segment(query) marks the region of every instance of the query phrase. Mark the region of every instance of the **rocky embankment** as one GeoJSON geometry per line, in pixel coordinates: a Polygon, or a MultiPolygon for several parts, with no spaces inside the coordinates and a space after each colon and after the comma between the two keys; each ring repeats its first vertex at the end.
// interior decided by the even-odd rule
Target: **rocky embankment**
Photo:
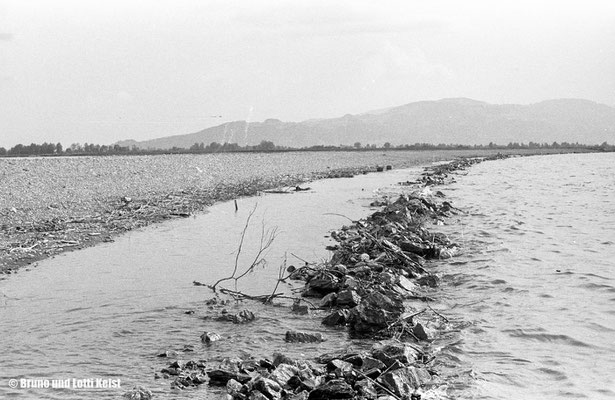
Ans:
{"type": "MultiPolygon", "coordinates": [[[[315,356],[312,360],[297,360],[276,352],[271,358],[227,358],[215,364],[206,360],[174,361],[160,371],[159,377],[170,379],[172,388],[183,389],[204,384],[224,387],[230,399],[270,400],[289,399],[297,400],[352,399],[420,399],[432,389],[444,384],[433,364],[437,356],[429,344],[449,327],[447,318],[432,308],[425,289],[437,287],[439,278],[429,272],[429,261],[455,256],[460,247],[444,235],[428,230],[427,226],[438,225],[459,211],[448,202],[442,192],[433,190],[433,186],[451,181],[453,173],[485,159],[465,158],[427,168],[418,181],[402,183],[412,189],[394,201],[375,202],[382,207],[370,216],[333,232],[332,237],[337,241],[330,261],[320,265],[307,264],[299,268],[289,268],[289,276],[284,278],[304,281],[302,297],[296,298],[292,306],[292,312],[307,314],[312,307],[327,311],[321,321],[324,326],[346,327],[350,336],[374,339],[371,349],[360,352],[342,352],[315,356]]],[[[289,331],[279,338],[291,342],[319,342],[327,339],[323,334],[289,331]]],[[[247,324],[256,317],[246,310],[238,314],[219,317],[234,323],[247,324]]],[[[212,332],[204,332],[202,340],[213,345],[221,337],[212,332]]],[[[147,398],[148,394],[145,389],[136,389],[126,397],[147,398]]],[[[227,301],[216,297],[209,302],[214,306],[223,307],[227,301]]]]}

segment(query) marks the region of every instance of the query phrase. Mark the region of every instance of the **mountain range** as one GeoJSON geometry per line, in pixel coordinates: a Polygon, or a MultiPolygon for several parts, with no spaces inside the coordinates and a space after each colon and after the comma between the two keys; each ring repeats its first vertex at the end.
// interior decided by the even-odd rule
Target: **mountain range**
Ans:
{"type": "Polygon", "coordinates": [[[208,128],[194,133],[164,137],[142,141],[126,140],[117,143],[122,146],[135,146],[141,149],[153,149],[188,148],[197,143],[236,143],[242,146],[258,144],[262,141],[270,141],[278,145],[298,148],[319,145],[352,145],[356,143],[381,145],[388,142],[394,145],[421,143],[444,144],[506,144],[510,142],[527,143],[531,142],[544,143],[561,142],[589,144],[612,142],[615,135],[615,108],[588,100],[576,99],[563,99],[549,100],[529,105],[507,104],[498,105],[464,98],[452,98],[433,101],[423,101],[354,115],[348,114],[338,118],[308,120],[301,122],[284,122],[277,119],[268,119],[262,122],[235,121],[208,128]]]}

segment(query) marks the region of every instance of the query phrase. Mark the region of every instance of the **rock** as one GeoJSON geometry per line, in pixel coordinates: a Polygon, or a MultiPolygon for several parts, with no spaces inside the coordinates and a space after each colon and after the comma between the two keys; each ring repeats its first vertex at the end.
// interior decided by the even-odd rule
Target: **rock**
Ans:
{"type": "MultiPolygon", "coordinates": [[[[255,319],[255,314],[249,310],[243,310],[238,313],[234,314],[228,314],[220,316],[217,320],[225,321],[229,321],[236,324],[242,324],[250,322],[255,319]]],[[[225,310],[221,311],[224,312],[225,310]]]]}
{"type": "Polygon", "coordinates": [[[354,278],[350,276],[345,276],[342,286],[346,288],[351,290],[355,290],[359,288],[359,282],[354,278]]]}
{"type": "Polygon", "coordinates": [[[316,362],[320,364],[327,364],[333,360],[337,359],[341,359],[344,357],[345,353],[327,353],[319,355],[315,358],[316,362]]]}
{"type": "Polygon", "coordinates": [[[337,310],[325,317],[322,321],[322,325],[332,326],[341,325],[345,324],[350,314],[350,311],[346,309],[340,309],[342,310],[337,310]]]}
{"type": "Polygon", "coordinates": [[[416,323],[412,328],[412,332],[415,337],[420,340],[429,340],[430,338],[427,332],[424,327],[421,323],[416,323]]]}
{"type": "Polygon", "coordinates": [[[440,248],[439,251],[438,258],[442,259],[446,259],[451,258],[459,254],[460,252],[459,248],[455,247],[451,247],[449,248],[440,248]]]}
{"type": "Polygon", "coordinates": [[[277,368],[270,374],[269,378],[277,382],[280,386],[285,386],[290,379],[292,377],[299,373],[299,369],[295,366],[290,365],[288,364],[282,363],[277,366],[277,368]]]}
{"type": "Polygon", "coordinates": [[[292,312],[302,315],[306,315],[309,314],[310,310],[308,306],[306,305],[301,305],[301,300],[298,299],[293,302],[292,308],[292,312]]]}
{"type": "Polygon", "coordinates": [[[121,396],[129,400],[150,400],[152,397],[152,392],[149,390],[141,386],[137,386],[126,392],[121,396]]]}
{"type": "Polygon", "coordinates": [[[243,360],[224,358],[217,368],[206,372],[210,380],[210,385],[225,386],[231,378],[243,384],[251,380],[251,376],[239,370],[239,365],[243,360]]]}
{"type": "Polygon", "coordinates": [[[280,399],[282,390],[281,386],[273,380],[260,376],[253,381],[252,387],[264,395],[271,400],[275,400],[280,399]]]}
{"type": "Polygon", "coordinates": [[[284,339],[288,342],[302,342],[312,343],[321,342],[325,340],[324,336],[320,333],[309,333],[294,331],[287,331],[284,339]]]}
{"type": "Polygon", "coordinates": [[[196,387],[208,381],[203,375],[197,373],[197,374],[192,373],[188,375],[184,374],[177,377],[171,384],[171,388],[184,389],[188,387],[196,387]]]}
{"type": "Polygon", "coordinates": [[[337,297],[338,297],[337,293],[333,292],[326,295],[320,300],[319,305],[320,308],[328,308],[333,307],[336,303],[337,297]]]}
{"type": "Polygon", "coordinates": [[[356,291],[347,289],[339,292],[337,299],[337,305],[341,307],[345,307],[345,306],[349,308],[357,306],[361,302],[361,298],[356,291]]]}
{"type": "Polygon", "coordinates": [[[341,264],[335,264],[334,266],[330,268],[330,272],[331,271],[335,273],[341,277],[345,276],[348,272],[348,268],[345,265],[341,264]]]}
{"type": "Polygon", "coordinates": [[[331,273],[324,271],[322,271],[310,279],[307,283],[306,288],[306,292],[317,293],[321,295],[325,295],[332,292],[336,292],[339,288],[339,279],[331,273]]]}
{"type": "Polygon", "coordinates": [[[206,343],[210,343],[221,340],[221,336],[217,333],[213,332],[204,332],[200,337],[202,342],[206,343]]]}
{"type": "Polygon", "coordinates": [[[232,379],[237,381],[241,383],[245,383],[250,381],[251,377],[244,373],[237,371],[232,371],[220,369],[215,369],[207,372],[210,381],[210,385],[215,386],[223,386],[227,385],[228,381],[232,379]]]}
{"type": "Polygon", "coordinates": [[[289,357],[283,354],[279,353],[274,353],[274,358],[273,363],[272,361],[273,366],[277,368],[279,365],[284,364],[292,365],[296,366],[296,361],[293,360],[289,357]]]}
{"type": "Polygon", "coordinates": [[[423,257],[430,258],[434,258],[438,256],[435,253],[434,249],[424,245],[407,241],[403,241],[398,243],[398,244],[402,251],[413,253],[423,257]]]}
{"type": "Polygon", "coordinates": [[[380,377],[381,383],[395,394],[401,398],[410,398],[415,390],[420,386],[431,379],[429,372],[425,369],[413,367],[405,367],[388,372],[380,377]]]}
{"type": "Polygon", "coordinates": [[[397,279],[395,275],[389,272],[381,272],[377,277],[377,278],[380,283],[387,284],[391,284],[395,283],[397,279]]]}
{"type": "Polygon", "coordinates": [[[352,372],[354,368],[353,364],[348,362],[336,359],[329,362],[326,366],[327,371],[330,373],[334,373],[336,376],[341,377],[345,376],[345,374],[352,372]]]}
{"type": "Polygon", "coordinates": [[[388,296],[378,292],[373,292],[365,297],[358,306],[350,310],[350,314],[348,321],[352,330],[357,333],[361,334],[377,332],[387,327],[401,316],[404,310],[402,298],[392,293],[388,296]]]}
{"type": "Polygon", "coordinates": [[[348,383],[341,379],[333,379],[319,386],[312,391],[309,395],[308,400],[346,399],[350,399],[354,397],[356,393],[348,383]]]}
{"type": "Polygon", "coordinates": [[[396,361],[404,365],[412,364],[423,357],[423,353],[421,349],[409,343],[403,343],[391,340],[376,343],[372,348],[371,352],[374,358],[383,362],[388,368],[396,362],[396,361]]]}
{"type": "Polygon", "coordinates": [[[403,275],[399,275],[398,278],[397,283],[400,287],[409,292],[412,292],[416,290],[416,285],[411,281],[403,275]]]}
{"type": "Polygon", "coordinates": [[[380,263],[376,262],[370,262],[372,261],[368,262],[367,261],[366,265],[371,268],[372,271],[377,272],[381,272],[384,270],[384,266],[380,263]]]}
{"type": "Polygon", "coordinates": [[[261,364],[261,362],[256,360],[257,359],[250,358],[252,359],[243,360],[240,365],[239,368],[244,371],[247,372],[255,371],[260,368],[261,364]]]}
{"type": "Polygon", "coordinates": [[[270,400],[263,394],[259,391],[258,390],[255,390],[251,391],[249,396],[249,400],[270,400]]]}
{"type": "Polygon", "coordinates": [[[222,299],[215,297],[207,300],[206,300],[205,304],[208,305],[225,305],[229,304],[230,300],[226,299],[222,299]]]}
{"type": "Polygon", "coordinates": [[[311,391],[322,384],[322,378],[316,375],[308,369],[299,371],[299,375],[295,375],[290,378],[287,383],[288,387],[295,391],[311,391]]]}
{"type": "Polygon", "coordinates": [[[306,390],[304,390],[300,392],[291,396],[287,397],[287,400],[307,400],[309,396],[309,392],[306,390]]]}
{"type": "Polygon", "coordinates": [[[365,357],[362,359],[361,370],[363,372],[367,372],[375,370],[382,370],[386,369],[386,365],[381,361],[375,358],[371,357],[365,357]]]}
{"type": "Polygon", "coordinates": [[[311,368],[304,368],[299,371],[298,377],[300,381],[300,385],[299,386],[301,389],[310,391],[321,385],[323,382],[324,378],[315,374],[311,368]]]}
{"type": "Polygon", "coordinates": [[[175,358],[179,356],[179,352],[174,350],[165,350],[167,351],[157,354],[157,357],[175,358]]]}
{"type": "Polygon", "coordinates": [[[361,266],[357,266],[350,271],[349,273],[353,274],[360,277],[369,276],[372,274],[372,270],[369,266],[365,265],[359,265],[361,266]]]}
{"type": "Polygon", "coordinates": [[[228,394],[234,397],[241,393],[245,392],[245,386],[233,379],[231,379],[227,382],[226,387],[226,389],[228,394]]]}
{"type": "Polygon", "coordinates": [[[354,384],[354,389],[359,397],[365,399],[376,399],[378,395],[377,396],[377,391],[375,385],[370,380],[365,379],[358,381],[354,384]]]}
{"type": "Polygon", "coordinates": [[[439,278],[435,275],[426,275],[416,279],[416,283],[419,285],[424,286],[428,286],[432,288],[434,288],[438,286],[439,282],[439,278]]]}

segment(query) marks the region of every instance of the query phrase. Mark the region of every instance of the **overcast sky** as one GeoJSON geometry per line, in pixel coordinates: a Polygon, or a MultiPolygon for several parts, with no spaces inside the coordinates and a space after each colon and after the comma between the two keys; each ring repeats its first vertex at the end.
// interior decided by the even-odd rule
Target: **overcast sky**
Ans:
{"type": "Polygon", "coordinates": [[[289,121],[342,116],[416,101],[465,96],[493,103],[532,103],[553,98],[583,98],[615,106],[615,1],[471,1],[357,1],[260,1],[130,1],[0,0],[0,146],[9,147],[17,143],[52,141],[109,144],[124,138],[145,139],[191,132],[232,120],[261,121],[269,117],[289,121]]]}

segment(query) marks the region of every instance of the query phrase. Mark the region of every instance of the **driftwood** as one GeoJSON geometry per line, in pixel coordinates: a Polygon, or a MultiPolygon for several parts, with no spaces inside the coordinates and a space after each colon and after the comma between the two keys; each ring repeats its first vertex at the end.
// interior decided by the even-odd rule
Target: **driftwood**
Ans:
{"type": "Polygon", "coordinates": [[[242,232],[238,248],[235,259],[233,273],[229,276],[218,280],[212,285],[206,285],[215,292],[219,284],[226,281],[234,280],[235,290],[237,290],[237,282],[242,278],[252,272],[258,266],[264,264],[264,255],[273,243],[277,235],[277,228],[265,229],[264,223],[262,224],[261,231],[260,246],[253,260],[242,273],[238,274],[239,264],[239,260],[243,247],[247,230],[250,226],[250,222],[256,210],[257,206],[256,204],[254,208],[249,214],[242,232]]]}

